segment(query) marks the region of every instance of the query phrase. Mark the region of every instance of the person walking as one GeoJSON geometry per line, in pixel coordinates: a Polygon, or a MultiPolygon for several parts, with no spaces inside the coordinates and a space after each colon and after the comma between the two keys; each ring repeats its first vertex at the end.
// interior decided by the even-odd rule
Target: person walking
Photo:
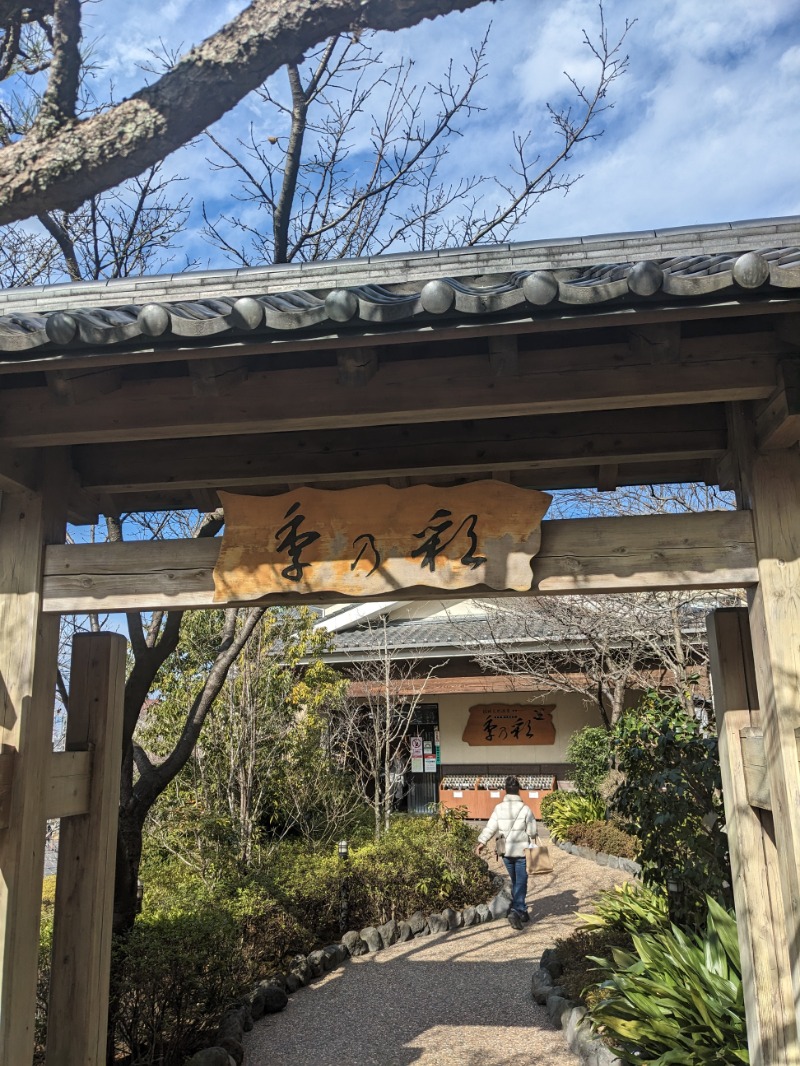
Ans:
{"type": "Polygon", "coordinates": [[[486,826],[479,835],[475,854],[482,855],[486,844],[496,835],[503,838],[502,857],[511,881],[512,898],[508,919],[513,929],[520,930],[523,923],[530,920],[526,903],[528,877],[527,873],[524,846],[537,835],[536,821],[531,810],[519,797],[520,783],[516,776],[510,775],[505,780],[506,796],[494,809],[486,826]]]}

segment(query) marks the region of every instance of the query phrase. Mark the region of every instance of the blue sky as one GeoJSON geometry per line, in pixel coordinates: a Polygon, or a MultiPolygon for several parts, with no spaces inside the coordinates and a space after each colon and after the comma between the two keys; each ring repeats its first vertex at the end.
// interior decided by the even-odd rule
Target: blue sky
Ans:
{"type": "MultiPolygon", "coordinates": [[[[800,213],[800,11],[796,0],[626,0],[605,0],[606,21],[613,35],[629,19],[637,19],[625,44],[630,57],[629,74],[613,88],[614,110],[607,115],[605,136],[580,148],[570,170],[585,175],[567,196],[547,195],[514,236],[518,239],[579,235],[800,213]]],[[[547,139],[542,116],[547,103],[559,101],[565,89],[564,69],[587,81],[592,77],[581,29],[593,30],[598,20],[595,0],[562,0],[557,4],[524,0],[501,0],[375,40],[389,59],[413,56],[419,81],[438,81],[447,56],[461,63],[491,21],[488,74],[478,93],[486,111],[468,122],[450,160],[452,177],[473,169],[504,178],[513,131],[532,130],[547,139]]],[[[86,36],[98,38],[97,52],[118,98],[133,90],[143,79],[137,67],[160,38],[169,48],[186,48],[216,28],[244,5],[178,0],[152,6],[118,0],[86,6],[86,36]]],[[[169,168],[192,175],[186,186],[197,205],[230,202],[230,188],[205,168],[210,146],[202,140],[170,158],[169,168]]],[[[229,144],[253,122],[265,134],[280,132],[278,119],[247,100],[215,126],[215,134],[229,144]]],[[[205,250],[195,237],[189,243],[195,256],[223,265],[218,253],[205,250]]]]}

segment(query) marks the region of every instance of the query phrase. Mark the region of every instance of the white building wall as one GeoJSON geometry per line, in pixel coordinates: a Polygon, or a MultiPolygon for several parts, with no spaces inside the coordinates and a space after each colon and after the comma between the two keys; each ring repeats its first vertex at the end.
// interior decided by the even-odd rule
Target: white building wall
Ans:
{"type": "Polygon", "coordinates": [[[602,724],[599,712],[594,704],[577,693],[548,693],[500,692],[430,695],[425,697],[425,702],[437,702],[439,707],[439,722],[442,765],[463,764],[483,765],[492,764],[566,763],[566,748],[571,735],[586,726],[598,726],[602,724]],[[510,704],[554,704],[553,721],[555,728],[555,743],[542,745],[490,745],[470,746],[461,740],[467,722],[470,707],[487,703],[510,704]]]}

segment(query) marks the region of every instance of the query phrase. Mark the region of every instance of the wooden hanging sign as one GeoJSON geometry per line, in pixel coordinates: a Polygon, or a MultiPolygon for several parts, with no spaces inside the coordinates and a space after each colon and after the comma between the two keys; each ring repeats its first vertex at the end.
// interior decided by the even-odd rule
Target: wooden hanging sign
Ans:
{"type": "Polygon", "coordinates": [[[452,590],[479,585],[498,590],[528,591],[532,583],[531,559],[540,548],[541,522],[552,498],[547,494],[488,479],[450,488],[417,486],[401,489],[378,485],[336,491],[304,488],[278,496],[260,497],[219,492],[225,515],[225,528],[218,560],[214,570],[215,602],[255,599],[271,594],[336,592],[348,598],[389,594],[395,599],[403,589],[418,586],[452,590]]]}
{"type": "Polygon", "coordinates": [[[547,745],[555,743],[555,729],[552,717],[556,705],[533,705],[483,704],[470,707],[468,721],[462,737],[462,741],[472,746],[494,746],[547,745]]]}

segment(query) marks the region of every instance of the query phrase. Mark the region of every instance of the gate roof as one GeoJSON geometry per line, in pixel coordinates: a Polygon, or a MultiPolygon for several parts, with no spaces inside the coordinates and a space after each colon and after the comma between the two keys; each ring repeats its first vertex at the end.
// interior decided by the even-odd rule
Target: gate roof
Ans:
{"type": "Polygon", "coordinates": [[[718,465],[727,450],[726,404],[743,400],[760,406],[762,445],[794,435],[800,298],[800,216],[726,224],[341,261],[38,287],[0,292],[0,483],[25,484],[38,448],[69,446],[76,475],[72,517],[89,519],[98,511],[214,506],[217,488],[269,494],[301,483],[333,488],[380,480],[396,484],[449,482],[489,475],[536,488],[593,487],[685,480],[719,482],[718,465]]]}

